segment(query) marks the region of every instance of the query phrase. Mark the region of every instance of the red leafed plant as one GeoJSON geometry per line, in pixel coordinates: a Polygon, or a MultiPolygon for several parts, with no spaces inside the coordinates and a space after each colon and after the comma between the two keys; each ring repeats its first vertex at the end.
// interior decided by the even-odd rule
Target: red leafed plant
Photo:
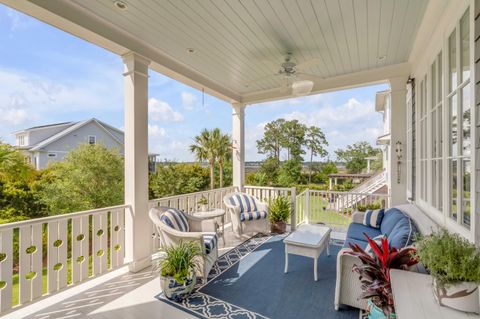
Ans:
{"type": "Polygon", "coordinates": [[[381,309],[387,318],[395,312],[390,277],[390,269],[395,269],[408,270],[409,267],[414,265],[419,261],[414,257],[415,248],[412,247],[399,250],[393,247],[391,249],[386,238],[382,238],[380,246],[366,234],[364,233],[374,254],[371,255],[363,250],[358,244],[349,244],[352,251],[347,253],[360,259],[363,263],[359,265],[354,265],[352,270],[356,272],[360,275],[361,287],[363,292],[359,298],[364,299],[371,299],[374,304],[381,309]]]}

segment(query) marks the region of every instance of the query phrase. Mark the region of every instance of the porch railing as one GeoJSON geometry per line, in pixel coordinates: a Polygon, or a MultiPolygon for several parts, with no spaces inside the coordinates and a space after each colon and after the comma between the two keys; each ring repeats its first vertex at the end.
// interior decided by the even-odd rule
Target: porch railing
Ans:
{"type": "Polygon", "coordinates": [[[125,213],[130,212],[130,206],[126,205],[116,206],[62,215],[48,217],[0,225],[0,313],[4,313],[17,304],[24,304],[73,284],[74,285],[123,265],[125,254],[125,213]]]}
{"type": "Polygon", "coordinates": [[[308,189],[297,196],[297,225],[304,223],[325,223],[337,231],[346,231],[351,221],[351,216],[354,211],[377,207],[388,208],[389,202],[389,196],[386,194],[379,194],[348,192],[324,191],[310,190],[308,189]]]}

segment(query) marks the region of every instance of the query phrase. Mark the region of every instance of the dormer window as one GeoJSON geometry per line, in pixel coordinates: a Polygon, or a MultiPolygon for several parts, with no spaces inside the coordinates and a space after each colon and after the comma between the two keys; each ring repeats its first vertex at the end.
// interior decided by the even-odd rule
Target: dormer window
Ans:
{"type": "Polygon", "coordinates": [[[92,145],[96,144],[96,136],[94,136],[90,135],[89,137],[88,135],[88,142],[91,146],[92,145]]]}
{"type": "Polygon", "coordinates": [[[20,146],[24,146],[25,144],[25,135],[21,135],[17,137],[17,145],[20,146]]]}

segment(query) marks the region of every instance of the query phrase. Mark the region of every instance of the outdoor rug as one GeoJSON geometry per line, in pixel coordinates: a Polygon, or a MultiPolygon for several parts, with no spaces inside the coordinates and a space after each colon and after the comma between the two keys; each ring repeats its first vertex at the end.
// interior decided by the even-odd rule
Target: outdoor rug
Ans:
{"type": "Polygon", "coordinates": [[[284,275],[284,235],[271,236],[256,236],[246,241],[220,257],[210,274],[207,283],[199,283],[192,294],[181,303],[176,303],[166,299],[161,293],[156,297],[161,301],[170,304],[199,318],[258,319],[270,318],[275,319],[297,318],[308,319],[312,318],[319,319],[325,318],[352,319],[359,319],[359,309],[345,307],[338,311],[334,311],[334,297],[336,274],[336,256],[341,247],[341,242],[332,241],[330,247],[331,256],[327,256],[325,251],[318,259],[318,282],[313,281],[313,259],[289,254],[289,273],[284,275]]]}

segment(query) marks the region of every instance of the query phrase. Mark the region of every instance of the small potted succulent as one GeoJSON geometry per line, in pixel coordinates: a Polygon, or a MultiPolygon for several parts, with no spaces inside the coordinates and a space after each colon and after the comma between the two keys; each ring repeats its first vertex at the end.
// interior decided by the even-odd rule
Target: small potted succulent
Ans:
{"type": "Polygon", "coordinates": [[[417,248],[416,255],[421,263],[424,265],[433,277],[433,290],[436,301],[441,305],[466,312],[479,313],[480,311],[479,291],[480,275],[480,251],[475,245],[459,235],[450,233],[446,229],[442,229],[437,232],[419,239],[416,244],[417,248]]]}
{"type": "Polygon", "coordinates": [[[363,292],[359,298],[368,299],[369,319],[387,319],[397,318],[395,312],[390,277],[390,269],[396,269],[407,270],[418,262],[414,256],[415,248],[411,247],[398,250],[395,248],[390,248],[387,240],[385,237],[381,239],[381,244],[378,244],[367,235],[364,234],[367,239],[372,250],[372,254],[368,253],[357,244],[350,244],[351,251],[347,253],[360,259],[362,264],[355,264],[352,270],[360,275],[359,279],[361,280],[363,292]]]}
{"type": "Polygon", "coordinates": [[[199,206],[200,204],[200,210],[204,212],[208,210],[208,201],[206,197],[202,195],[202,196],[198,202],[197,203],[199,206]]]}
{"type": "Polygon", "coordinates": [[[271,226],[271,232],[276,233],[283,234],[286,230],[286,223],[290,216],[291,204],[288,198],[283,196],[278,196],[270,202],[268,215],[271,226]]]}
{"type": "Polygon", "coordinates": [[[160,283],[162,291],[167,298],[174,301],[179,302],[186,298],[192,291],[196,283],[196,271],[198,267],[198,258],[202,256],[202,251],[198,243],[191,241],[182,241],[176,246],[170,246],[163,249],[166,254],[165,258],[158,260],[152,269],[160,274],[160,283]]]}

